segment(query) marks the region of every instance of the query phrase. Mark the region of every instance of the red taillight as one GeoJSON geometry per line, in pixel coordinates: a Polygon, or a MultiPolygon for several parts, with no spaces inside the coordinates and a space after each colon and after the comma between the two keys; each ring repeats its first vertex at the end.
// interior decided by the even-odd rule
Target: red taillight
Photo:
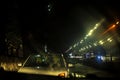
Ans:
{"type": "Polygon", "coordinates": [[[57,75],[60,77],[65,78],[65,73],[61,73],[57,75]]]}

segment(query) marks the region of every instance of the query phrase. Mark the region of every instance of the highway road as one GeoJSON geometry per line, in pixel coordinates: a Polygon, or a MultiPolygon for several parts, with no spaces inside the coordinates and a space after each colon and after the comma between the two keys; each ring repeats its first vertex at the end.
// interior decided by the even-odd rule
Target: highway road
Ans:
{"type": "Polygon", "coordinates": [[[110,78],[117,77],[119,76],[105,71],[100,70],[87,66],[80,64],[75,64],[75,66],[70,68],[69,67],[69,71],[72,76],[81,77],[81,76],[84,77],[87,75],[91,75],[95,77],[96,75],[96,77],[107,78],[105,77],[110,78]]]}

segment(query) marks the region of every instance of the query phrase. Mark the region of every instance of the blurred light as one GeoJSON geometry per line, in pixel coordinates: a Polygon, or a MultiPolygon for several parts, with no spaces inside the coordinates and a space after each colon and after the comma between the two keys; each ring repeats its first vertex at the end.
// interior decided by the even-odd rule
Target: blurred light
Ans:
{"type": "Polygon", "coordinates": [[[83,43],[83,40],[81,40],[80,43],[83,43]]]}
{"type": "Polygon", "coordinates": [[[116,24],[119,24],[119,21],[117,21],[116,24]]]}
{"type": "Polygon", "coordinates": [[[98,59],[101,59],[101,56],[97,56],[98,59]]]}
{"type": "Polygon", "coordinates": [[[83,38],[86,39],[87,39],[87,37],[83,38]]]}
{"type": "Polygon", "coordinates": [[[69,67],[73,67],[74,65],[69,63],[68,66],[69,67]]]}
{"type": "Polygon", "coordinates": [[[73,77],[74,77],[74,73],[71,73],[73,77]]]}
{"type": "Polygon", "coordinates": [[[88,49],[88,46],[85,47],[88,49]]]}
{"type": "Polygon", "coordinates": [[[21,67],[22,65],[22,63],[18,63],[18,66],[21,67]]]}
{"type": "Polygon", "coordinates": [[[101,56],[101,60],[104,60],[103,56],[101,56]]]}
{"type": "Polygon", "coordinates": [[[89,45],[90,48],[93,46],[89,45]]]}
{"type": "Polygon", "coordinates": [[[46,59],[42,59],[43,63],[45,60],[46,59]]]}
{"type": "Polygon", "coordinates": [[[104,44],[104,43],[101,39],[99,42],[101,45],[104,44]]]}
{"type": "Polygon", "coordinates": [[[115,26],[117,25],[111,25],[113,26],[109,28],[111,29],[115,28],[115,26]]]}
{"type": "Polygon", "coordinates": [[[48,9],[49,12],[51,9],[48,9]]]}
{"type": "Polygon", "coordinates": [[[71,70],[67,69],[68,72],[71,72],[69,71],[71,70]]]}
{"type": "Polygon", "coordinates": [[[90,30],[90,31],[87,36],[91,36],[94,30],[90,30]]]}
{"type": "Polygon", "coordinates": [[[48,5],[48,9],[50,6],[51,5],[48,5]]]}
{"type": "Polygon", "coordinates": [[[96,42],[95,44],[94,42],[94,46],[97,46],[96,42]]]}
{"type": "Polygon", "coordinates": [[[37,66],[38,69],[41,67],[37,66]]]}
{"type": "Polygon", "coordinates": [[[91,56],[92,57],[94,57],[94,53],[92,51],[91,56]]]}
{"type": "Polygon", "coordinates": [[[73,47],[75,48],[77,45],[75,43],[73,47]]]}
{"type": "Polygon", "coordinates": [[[96,27],[95,25],[94,30],[98,28],[96,27]]]}
{"type": "Polygon", "coordinates": [[[40,55],[35,55],[35,57],[40,57],[40,55]]]}
{"type": "Polygon", "coordinates": [[[91,33],[95,30],[90,30],[90,34],[91,33]]]}
{"type": "Polygon", "coordinates": [[[78,73],[77,75],[76,73],[76,77],[79,77],[78,73]]]}
{"type": "Polygon", "coordinates": [[[72,45],[71,47],[68,49],[72,49],[72,45]]]}
{"type": "Polygon", "coordinates": [[[112,39],[110,38],[108,38],[107,41],[112,42],[112,39]]]}
{"type": "Polygon", "coordinates": [[[101,56],[97,56],[98,59],[100,60],[105,61],[105,57],[101,56]]]}
{"type": "Polygon", "coordinates": [[[81,50],[84,50],[82,47],[81,50]]]}
{"type": "Polygon", "coordinates": [[[103,32],[102,35],[107,33],[109,31],[116,27],[115,23],[114,25],[113,25],[103,32]]]}
{"type": "Polygon", "coordinates": [[[72,56],[72,53],[68,54],[71,56],[72,56]]]}
{"type": "Polygon", "coordinates": [[[97,27],[99,24],[96,24],[97,27]]]}
{"type": "Polygon", "coordinates": [[[85,75],[81,75],[82,79],[83,78],[87,77],[85,75]]]}

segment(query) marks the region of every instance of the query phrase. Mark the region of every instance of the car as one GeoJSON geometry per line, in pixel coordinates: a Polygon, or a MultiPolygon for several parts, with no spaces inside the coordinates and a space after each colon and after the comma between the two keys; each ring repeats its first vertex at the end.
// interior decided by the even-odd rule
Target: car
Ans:
{"type": "Polygon", "coordinates": [[[65,78],[68,77],[68,73],[66,65],[63,59],[62,54],[52,54],[42,55],[39,54],[35,55],[30,55],[23,64],[23,65],[18,71],[19,73],[23,73],[36,74],[44,75],[57,76],[65,78]]]}

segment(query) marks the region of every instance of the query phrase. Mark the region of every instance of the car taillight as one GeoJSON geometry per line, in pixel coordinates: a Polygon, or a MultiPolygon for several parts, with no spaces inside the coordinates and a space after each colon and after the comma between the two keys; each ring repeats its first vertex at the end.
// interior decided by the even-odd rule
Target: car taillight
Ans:
{"type": "Polygon", "coordinates": [[[57,75],[60,77],[65,78],[65,73],[61,73],[57,75]]]}

